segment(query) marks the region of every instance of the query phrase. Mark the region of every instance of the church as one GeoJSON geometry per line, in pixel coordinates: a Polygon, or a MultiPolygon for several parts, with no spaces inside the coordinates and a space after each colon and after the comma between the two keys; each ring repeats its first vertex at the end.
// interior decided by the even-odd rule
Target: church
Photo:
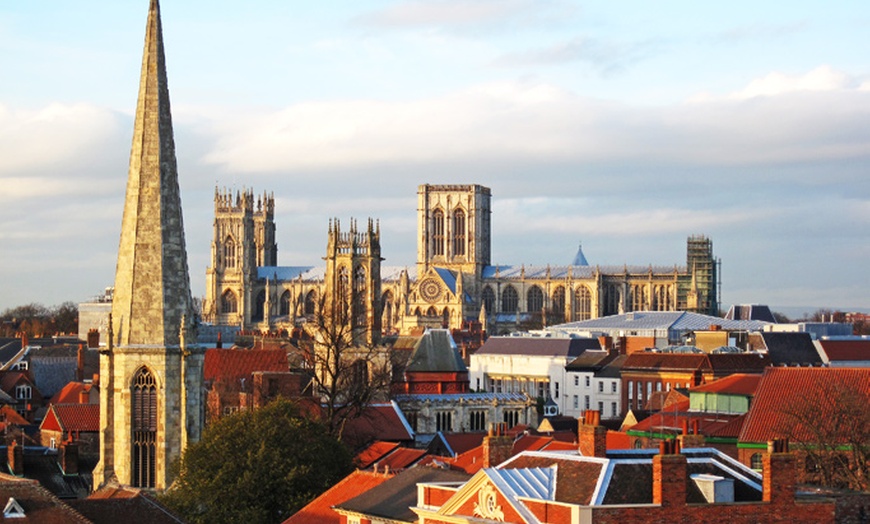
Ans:
{"type": "Polygon", "coordinates": [[[701,236],[688,237],[685,265],[661,266],[644,265],[592,266],[580,248],[571,264],[560,263],[537,266],[492,264],[491,257],[491,189],[477,184],[436,185],[424,184],[417,188],[417,264],[411,268],[382,265],[379,225],[370,219],[362,226],[352,219],[345,230],[337,219],[329,222],[325,266],[278,266],[274,216],[275,198],[267,192],[257,196],[250,190],[233,192],[216,190],[214,226],[202,318],[208,323],[265,331],[292,328],[319,313],[325,303],[340,295],[348,310],[343,314],[373,343],[383,334],[409,334],[427,327],[459,329],[469,321],[479,321],[490,335],[636,311],[688,311],[718,316],[718,261],[713,255],[711,239],[701,236]]]}

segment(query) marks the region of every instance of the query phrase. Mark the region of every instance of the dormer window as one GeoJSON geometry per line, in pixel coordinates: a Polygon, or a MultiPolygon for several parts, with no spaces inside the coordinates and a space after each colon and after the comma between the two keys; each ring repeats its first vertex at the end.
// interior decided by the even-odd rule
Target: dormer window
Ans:
{"type": "Polygon", "coordinates": [[[15,392],[16,394],[16,399],[21,400],[28,400],[32,398],[32,389],[30,385],[23,384],[16,386],[15,392]]]}
{"type": "Polygon", "coordinates": [[[4,519],[25,518],[26,514],[21,506],[14,498],[10,497],[4,509],[3,514],[4,519]]]}

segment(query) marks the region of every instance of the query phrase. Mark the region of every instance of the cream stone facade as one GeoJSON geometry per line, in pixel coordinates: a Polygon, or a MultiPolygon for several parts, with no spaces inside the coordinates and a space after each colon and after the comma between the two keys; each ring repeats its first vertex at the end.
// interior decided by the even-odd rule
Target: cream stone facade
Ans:
{"type": "MultiPolygon", "coordinates": [[[[368,289],[374,289],[380,276],[380,296],[372,319],[380,319],[382,332],[408,333],[421,326],[459,328],[464,321],[481,319],[490,333],[496,334],[635,311],[690,311],[718,315],[718,260],[713,256],[711,240],[700,235],[687,238],[686,265],[665,266],[637,265],[590,266],[580,249],[572,264],[551,264],[539,266],[495,265],[491,263],[491,189],[476,184],[444,185],[425,184],[418,187],[418,220],[417,261],[413,269],[380,265],[380,275],[371,274],[368,289]]],[[[272,260],[278,253],[273,237],[264,244],[251,225],[256,217],[252,192],[235,193],[216,192],[215,229],[203,315],[207,322],[251,328],[263,327],[276,328],[292,326],[313,315],[318,296],[329,292],[330,268],[313,266],[290,267],[257,265],[255,260],[272,260]]],[[[274,232],[272,217],[274,200],[265,194],[256,204],[256,209],[268,209],[263,227],[274,232]]],[[[334,236],[331,224],[329,238],[334,236]]]]}
{"type": "Polygon", "coordinates": [[[203,351],[187,341],[196,341],[195,314],[190,293],[188,269],[158,1],[151,0],[146,31],[145,44],[111,313],[107,329],[107,344],[100,357],[100,460],[94,472],[94,489],[112,482],[147,489],[166,489],[171,483],[170,466],[182,453],[187,444],[199,440],[203,423],[202,379],[203,351]]]}

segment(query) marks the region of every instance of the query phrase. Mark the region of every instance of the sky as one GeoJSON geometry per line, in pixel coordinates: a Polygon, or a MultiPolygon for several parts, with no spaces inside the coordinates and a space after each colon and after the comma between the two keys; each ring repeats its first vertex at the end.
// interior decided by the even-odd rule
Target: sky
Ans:
{"type": "MultiPolygon", "coordinates": [[[[722,305],[757,303],[779,308],[870,310],[870,3],[861,1],[729,2],[664,1],[458,0],[326,2],[163,0],[161,10],[192,290],[201,297],[210,256],[215,187],[275,193],[279,265],[321,265],[329,218],[380,219],[384,265],[413,265],[416,257],[416,189],[421,183],[477,183],[492,188],[493,264],[570,264],[580,242],[590,264],[685,265],[686,237],[702,234],[712,238],[714,254],[721,259],[722,305]]],[[[0,310],[35,301],[47,305],[87,301],[113,283],[148,5],[147,0],[115,2],[0,1],[0,310]]]]}

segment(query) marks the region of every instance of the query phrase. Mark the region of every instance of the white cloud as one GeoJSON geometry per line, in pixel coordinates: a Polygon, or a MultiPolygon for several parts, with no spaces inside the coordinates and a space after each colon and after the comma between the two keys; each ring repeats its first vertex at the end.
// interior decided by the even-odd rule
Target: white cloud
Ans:
{"type": "MultiPolygon", "coordinates": [[[[760,78],[752,80],[742,89],[728,94],[725,99],[742,100],[758,97],[773,97],[790,93],[806,91],[816,91],[814,92],[845,90],[866,90],[867,80],[861,82],[850,76],[827,65],[822,65],[802,75],[790,75],[778,71],[774,71],[760,78]]],[[[696,96],[692,101],[701,102],[708,101],[719,98],[708,93],[703,93],[696,96]]]]}
{"type": "Polygon", "coordinates": [[[453,30],[471,29],[477,31],[482,27],[497,25],[527,25],[542,20],[552,20],[564,17],[575,9],[561,1],[497,0],[410,0],[396,3],[385,8],[362,15],[357,20],[360,24],[382,28],[431,28],[453,30]]]}

